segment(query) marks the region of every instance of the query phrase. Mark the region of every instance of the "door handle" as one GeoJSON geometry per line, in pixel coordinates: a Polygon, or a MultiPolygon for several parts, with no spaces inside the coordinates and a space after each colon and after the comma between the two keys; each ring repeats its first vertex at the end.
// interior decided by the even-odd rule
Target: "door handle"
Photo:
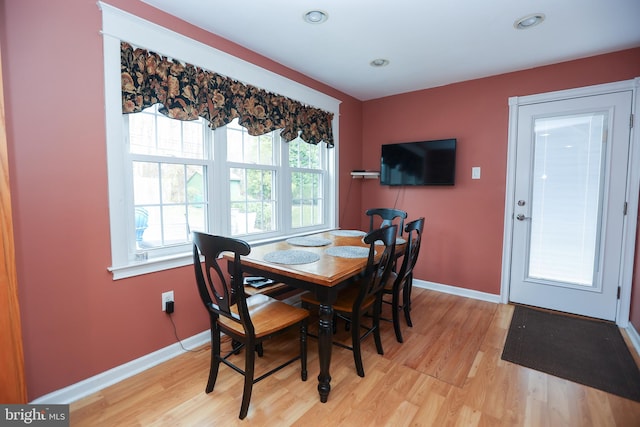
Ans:
{"type": "Polygon", "coordinates": [[[517,220],[522,221],[529,219],[531,219],[531,217],[528,217],[523,214],[518,214],[516,217],[517,220]]]}

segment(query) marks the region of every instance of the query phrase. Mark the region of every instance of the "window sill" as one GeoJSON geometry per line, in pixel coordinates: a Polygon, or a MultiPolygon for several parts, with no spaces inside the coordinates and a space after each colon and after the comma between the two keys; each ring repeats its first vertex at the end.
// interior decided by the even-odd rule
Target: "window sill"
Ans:
{"type": "Polygon", "coordinates": [[[193,264],[193,256],[191,252],[178,254],[172,256],[162,257],[137,262],[122,266],[113,266],[107,268],[113,275],[113,280],[117,280],[136,276],[175,268],[193,264]]]}
{"type": "MultiPolygon", "coordinates": [[[[113,275],[113,281],[117,280],[171,269],[185,266],[193,264],[193,253],[190,251],[169,256],[153,258],[147,260],[131,262],[129,265],[113,266],[107,268],[113,275]]],[[[276,241],[284,240],[291,237],[303,236],[313,233],[319,233],[332,230],[334,228],[323,228],[317,230],[294,234],[272,238],[258,240],[248,241],[251,246],[258,246],[276,241]]]]}

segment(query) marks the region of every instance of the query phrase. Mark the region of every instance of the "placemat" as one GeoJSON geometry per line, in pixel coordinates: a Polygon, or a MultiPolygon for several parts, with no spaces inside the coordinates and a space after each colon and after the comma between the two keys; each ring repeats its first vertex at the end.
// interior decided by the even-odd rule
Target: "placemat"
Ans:
{"type": "Polygon", "coordinates": [[[292,245],[298,246],[315,247],[324,246],[329,245],[332,241],[329,239],[318,237],[308,237],[302,236],[300,237],[295,237],[287,239],[286,242],[292,245]]]}
{"type": "Polygon", "coordinates": [[[367,234],[368,233],[358,230],[334,230],[330,232],[332,235],[346,237],[352,237],[363,236],[367,234]]]}
{"type": "Polygon", "coordinates": [[[369,248],[365,247],[355,246],[336,246],[325,249],[325,253],[332,256],[346,258],[367,258],[369,253],[369,248]]]}
{"type": "Polygon", "coordinates": [[[317,254],[312,252],[300,250],[279,250],[281,251],[276,251],[265,254],[264,259],[265,261],[290,265],[310,263],[320,260],[320,256],[317,254]]]}

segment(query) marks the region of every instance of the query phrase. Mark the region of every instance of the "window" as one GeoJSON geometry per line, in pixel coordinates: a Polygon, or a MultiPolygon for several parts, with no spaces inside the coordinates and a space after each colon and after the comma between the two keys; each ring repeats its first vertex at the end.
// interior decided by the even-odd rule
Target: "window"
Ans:
{"type": "Polygon", "coordinates": [[[127,153],[131,179],[128,184],[132,190],[133,199],[128,209],[135,228],[129,228],[128,238],[130,257],[138,261],[185,251],[183,245],[189,241],[190,229],[207,230],[206,213],[208,209],[205,181],[209,158],[210,135],[203,120],[193,121],[180,121],[167,118],[158,112],[158,107],[154,106],[136,114],[122,115],[128,135],[127,153]]]}
{"type": "Polygon", "coordinates": [[[324,172],[321,146],[307,144],[299,140],[294,140],[289,145],[289,165],[291,172],[291,192],[292,196],[291,209],[291,225],[293,229],[320,225],[324,223],[324,182],[326,178],[324,172]]]}
{"type": "Polygon", "coordinates": [[[234,236],[275,232],[277,228],[278,208],[276,200],[277,192],[277,179],[286,177],[283,173],[279,173],[279,140],[275,133],[257,136],[250,136],[245,129],[234,121],[226,126],[226,131],[218,132],[221,139],[226,139],[226,156],[229,171],[227,176],[230,206],[229,211],[230,229],[227,234],[234,236]]]}
{"type": "Polygon", "coordinates": [[[190,232],[194,230],[236,237],[249,241],[266,240],[280,236],[313,231],[332,226],[324,220],[332,216],[323,210],[333,205],[325,203],[323,195],[330,192],[331,179],[328,166],[331,152],[322,145],[311,145],[299,139],[287,143],[281,140],[277,132],[252,137],[236,120],[224,127],[212,131],[203,119],[195,121],[181,121],[168,118],[159,112],[157,104],[141,112],[122,116],[125,133],[125,186],[124,193],[130,195],[124,205],[127,212],[128,224],[126,235],[129,262],[144,263],[176,255],[187,254],[192,250],[190,232]]]}
{"type": "Polygon", "coordinates": [[[339,143],[338,139],[339,101],[322,93],[103,3],[99,2],[103,17],[106,128],[112,259],[109,269],[116,279],[187,265],[193,262],[189,231],[200,230],[239,237],[253,244],[296,233],[302,234],[335,227],[337,183],[336,170],[339,143]],[[251,136],[234,122],[213,132],[203,120],[186,122],[168,119],[153,108],[135,114],[123,115],[121,103],[120,39],[236,79],[334,113],[333,121],[335,148],[328,149],[323,145],[314,146],[297,140],[287,143],[280,141],[277,131],[269,135],[251,136]]]}

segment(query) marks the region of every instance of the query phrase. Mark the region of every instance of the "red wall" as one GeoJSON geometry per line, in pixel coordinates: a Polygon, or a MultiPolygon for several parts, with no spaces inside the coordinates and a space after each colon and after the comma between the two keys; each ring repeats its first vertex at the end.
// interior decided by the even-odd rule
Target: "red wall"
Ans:
{"type": "MultiPolygon", "coordinates": [[[[196,292],[192,266],[116,281],[106,269],[111,263],[108,205],[104,107],[103,55],[101,31],[101,13],[94,0],[66,0],[63,8],[59,2],[35,0],[0,1],[0,39],[2,43],[3,66],[18,279],[21,307],[28,395],[30,400],[77,382],[174,343],[175,339],[170,321],[160,309],[160,293],[171,289],[175,290],[176,306],[174,317],[180,337],[185,338],[208,329],[208,319],[196,292]]],[[[361,102],[269,60],[162,13],[138,1],[110,0],[110,4],[300,82],[341,100],[339,137],[341,142],[340,179],[350,183],[349,172],[361,165],[361,102]]],[[[347,227],[357,227],[359,206],[341,216],[347,227]]],[[[340,194],[340,205],[347,206],[347,189],[340,194]]],[[[360,199],[360,189],[353,189],[351,196],[360,199]]]]}
{"type": "MultiPolygon", "coordinates": [[[[66,0],[63,9],[58,2],[35,0],[0,0],[0,24],[17,265],[29,400],[78,382],[176,342],[167,316],[160,309],[160,293],[173,288],[176,298],[175,320],[180,337],[188,337],[207,329],[208,323],[194,287],[191,266],[114,282],[106,269],[111,264],[105,139],[101,15],[94,0],[66,0]]],[[[397,197],[399,207],[407,209],[412,217],[427,216],[427,234],[416,278],[498,294],[499,290],[508,118],[507,97],[626,79],[640,75],[640,49],[366,102],[362,103],[269,60],[162,13],[140,2],[109,0],[112,5],[230,53],[340,99],[340,222],[344,228],[367,226],[362,213],[367,207],[393,205],[397,197]],[[352,180],[348,172],[359,168],[378,169],[379,146],[385,142],[455,136],[460,142],[458,179],[455,188],[406,190],[400,194],[372,180],[352,180]],[[482,180],[470,181],[470,166],[482,166],[482,180]]],[[[633,314],[640,317],[640,300],[633,314]]]]}
{"type": "Polygon", "coordinates": [[[640,48],[607,55],[476,80],[364,102],[363,115],[363,168],[374,169],[379,167],[380,146],[385,143],[454,137],[459,139],[455,187],[423,187],[400,189],[380,186],[378,182],[365,183],[362,208],[394,205],[408,211],[411,217],[426,216],[425,237],[420,260],[416,268],[416,278],[494,294],[500,294],[501,269],[508,133],[508,98],[629,79],[640,76],[640,48]],[[481,180],[471,180],[471,169],[474,165],[481,167],[481,180]]]}

